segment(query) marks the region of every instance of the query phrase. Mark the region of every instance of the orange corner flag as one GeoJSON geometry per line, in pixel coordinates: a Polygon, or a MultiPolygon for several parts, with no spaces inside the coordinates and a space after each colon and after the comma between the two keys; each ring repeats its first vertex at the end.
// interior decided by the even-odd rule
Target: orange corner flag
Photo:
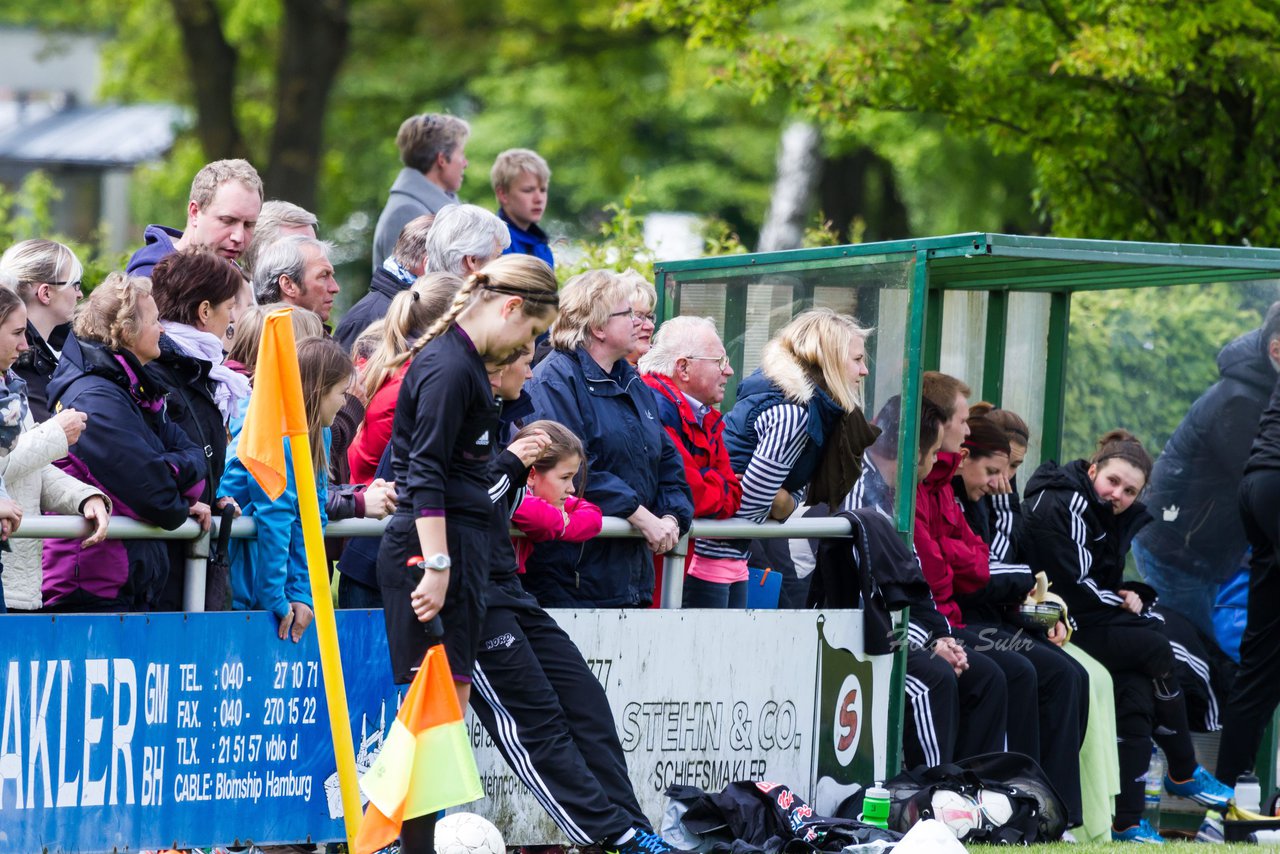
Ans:
{"type": "Polygon", "coordinates": [[[267,495],[274,501],[283,493],[287,482],[287,467],[283,441],[286,436],[307,435],[307,426],[290,308],[272,311],[265,319],[254,378],[254,392],[250,397],[244,423],[239,436],[239,458],[267,495]]]}
{"type": "Polygon", "coordinates": [[[360,826],[354,849],[357,854],[370,854],[388,846],[397,839],[403,821],[482,798],[483,792],[443,645],[431,646],[409,690],[375,763],[361,780],[361,787],[369,799],[369,807],[360,826]]]}

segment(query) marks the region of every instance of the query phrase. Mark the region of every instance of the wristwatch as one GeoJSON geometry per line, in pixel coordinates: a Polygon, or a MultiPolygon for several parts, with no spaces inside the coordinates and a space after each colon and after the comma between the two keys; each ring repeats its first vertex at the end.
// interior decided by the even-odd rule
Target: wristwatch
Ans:
{"type": "Polygon", "coordinates": [[[448,571],[451,567],[451,560],[449,556],[444,554],[436,554],[426,558],[418,557],[413,565],[420,569],[441,572],[448,571]]]}

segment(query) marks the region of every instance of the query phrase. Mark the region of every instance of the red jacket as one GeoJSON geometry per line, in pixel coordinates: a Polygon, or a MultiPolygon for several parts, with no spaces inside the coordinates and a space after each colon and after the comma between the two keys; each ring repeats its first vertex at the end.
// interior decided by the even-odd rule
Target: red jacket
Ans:
{"type": "Polygon", "coordinates": [[[987,586],[990,578],[988,545],[969,527],[951,482],[962,457],[954,453],[940,453],[936,464],[917,491],[914,543],[925,576],[932,590],[938,610],[957,628],[963,627],[963,616],[954,596],[973,593],[987,586]]]}
{"type": "Polygon", "coordinates": [[[351,481],[358,484],[368,484],[373,480],[381,457],[390,441],[393,424],[394,410],[402,382],[411,362],[407,361],[374,393],[367,406],[364,420],[347,450],[351,481]]]}
{"type": "Polygon", "coordinates": [[[602,514],[600,508],[590,502],[571,495],[566,500],[564,513],[545,500],[527,492],[519,508],[512,514],[512,525],[526,536],[512,539],[517,558],[518,572],[524,573],[526,562],[536,543],[552,540],[561,540],[569,542],[583,542],[599,534],[602,528],[602,514]]]}
{"type": "Polygon", "coordinates": [[[738,477],[732,470],[727,449],[724,443],[722,416],[711,409],[700,422],[686,397],[666,376],[648,373],[641,378],[653,390],[660,418],[681,456],[694,504],[693,517],[724,519],[732,517],[741,505],[742,489],[738,477]]]}

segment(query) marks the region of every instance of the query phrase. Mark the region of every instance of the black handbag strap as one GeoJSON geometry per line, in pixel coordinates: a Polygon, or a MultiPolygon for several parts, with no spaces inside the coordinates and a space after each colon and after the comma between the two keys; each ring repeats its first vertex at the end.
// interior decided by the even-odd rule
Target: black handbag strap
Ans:
{"type": "Polygon", "coordinates": [[[232,521],[235,515],[236,509],[235,505],[229,504],[220,509],[218,533],[214,548],[211,552],[211,557],[215,555],[225,556],[229,555],[229,546],[231,535],[232,521]]]}

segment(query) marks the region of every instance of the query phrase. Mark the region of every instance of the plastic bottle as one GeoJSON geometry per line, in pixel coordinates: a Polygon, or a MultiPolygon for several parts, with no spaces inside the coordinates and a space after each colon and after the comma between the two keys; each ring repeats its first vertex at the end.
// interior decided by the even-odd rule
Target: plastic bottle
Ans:
{"type": "Polygon", "coordinates": [[[1163,787],[1163,779],[1165,775],[1165,765],[1157,747],[1153,746],[1151,759],[1146,776],[1143,818],[1158,832],[1160,824],[1160,813],[1161,795],[1163,787]]]}
{"type": "Polygon", "coordinates": [[[1237,806],[1243,810],[1255,813],[1261,812],[1261,792],[1259,779],[1251,772],[1240,776],[1236,782],[1234,799],[1237,806]]]}
{"type": "Polygon", "coordinates": [[[878,783],[866,789],[864,794],[863,813],[860,819],[863,823],[887,830],[890,810],[890,792],[878,783]]]}

